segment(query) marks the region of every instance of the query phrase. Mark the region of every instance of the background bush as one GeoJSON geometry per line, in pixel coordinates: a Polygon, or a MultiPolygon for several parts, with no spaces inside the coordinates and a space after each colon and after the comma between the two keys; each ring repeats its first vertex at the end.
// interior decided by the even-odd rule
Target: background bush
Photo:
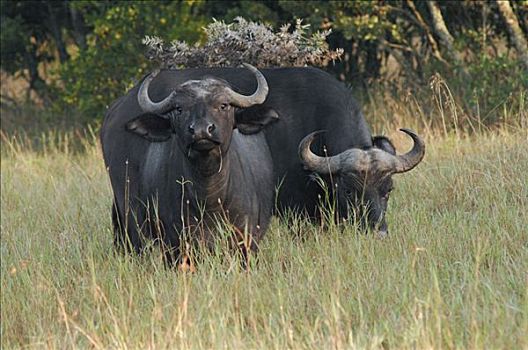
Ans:
{"type": "MultiPolygon", "coordinates": [[[[1,1],[1,31],[2,111],[18,110],[28,102],[44,108],[35,118],[54,120],[69,119],[89,122],[102,119],[106,106],[153,67],[144,56],[146,49],[141,42],[145,35],[157,36],[168,41],[185,41],[190,48],[206,42],[205,27],[215,19],[220,23],[231,23],[237,16],[262,23],[276,30],[302,17],[308,39],[316,31],[333,30],[326,40],[330,49],[343,48],[342,61],[315,62],[354,88],[358,96],[370,96],[382,87],[384,93],[397,97],[410,93],[418,97],[429,93],[430,78],[438,74],[447,82],[461,109],[459,121],[493,126],[501,121],[501,109],[506,101],[521,104],[528,88],[526,44],[528,1],[504,1],[513,12],[507,13],[494,1],[423,2],[413,1],[364,1],[350,2],[320,1],[298,2],[275,0],[257,2],[241,1],[152,1],[140,2],[118,1],[1,1]],[[25,94],[14,94],[12,84],[6,84],[8,77],[24,87],[25,94]]],[[[3,113],[4,128],[6,119],[13,118],[12,113],[3,113]]],[[[436,104],[431,103],[424,112],[429,114],[436,104]]]]}

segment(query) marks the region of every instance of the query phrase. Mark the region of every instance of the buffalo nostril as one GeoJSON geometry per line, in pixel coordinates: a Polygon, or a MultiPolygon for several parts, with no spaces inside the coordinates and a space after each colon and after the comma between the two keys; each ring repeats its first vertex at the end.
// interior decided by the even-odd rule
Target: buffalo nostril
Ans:
{"type": "Polygon", "coordinates": [[[189,125],[188,130],[191,134],[194,134],[195,130],[194,128],[194,124],[190,124],[192,125],[189,125]]]}
{"type": "Polygon", "coordinates": [[[207,129],[208,133],[212,133],[215,129],[216,128],[214,124],[209,124],[208,128],[207,129]]]}

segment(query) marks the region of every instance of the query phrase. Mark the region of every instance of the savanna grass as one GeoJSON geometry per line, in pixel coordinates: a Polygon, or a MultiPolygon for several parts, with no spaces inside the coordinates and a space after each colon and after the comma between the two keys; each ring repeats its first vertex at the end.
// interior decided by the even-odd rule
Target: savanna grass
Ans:
{"type": "Polygon", "coordinates": [[[380,240],[358,233],[355,227],[313,224],[299,218],[275,219],[261,245],[259,258],[244,272],[236,259],[224,254],[205,255],[193,274],[165,268],[156,249],[143,256],[126,256],[113,252],[110,216],[111,191],[98,147],[93,139],[71,135],[74,143],[85,142],[81,153],[59,145],[36,150],[6,136],[2,141],[1,198],[1,348],[227,348],[324,349],[367,348],[493,348],[528,348],[528,141],[526,130],[484,133],[468,137],[452,134],[439,137],[427,136],[427,156],[415,171],[395,177],[396,183],[389,210],[390,239],[380,240]]]}

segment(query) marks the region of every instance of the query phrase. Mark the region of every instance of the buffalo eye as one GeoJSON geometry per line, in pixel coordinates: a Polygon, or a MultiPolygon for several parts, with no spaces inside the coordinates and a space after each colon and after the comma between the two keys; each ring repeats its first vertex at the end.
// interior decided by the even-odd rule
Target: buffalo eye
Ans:
{"type": "Polygon", "coordinates": [[[176,106],[174,110],[174,114],[177,115],[181,115],[183,111],[182,107],[180,106],[176,106]]]}
{"type": "Polygon", "coordinates": [[[226,111],[229,107],[230,106],[226,103],[222,103],[219,108],[222,111],[226,111]]]}

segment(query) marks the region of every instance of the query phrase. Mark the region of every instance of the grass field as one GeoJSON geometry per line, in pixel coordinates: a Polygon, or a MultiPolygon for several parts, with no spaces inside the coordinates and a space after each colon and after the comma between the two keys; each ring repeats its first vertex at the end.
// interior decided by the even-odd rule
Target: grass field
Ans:
{"type": "MultiPolygon", "coordinates": [[[[85,141],[84,153],[52,144],[37,151],[6,138],[2,143],[1,190],[1,348],[162,348],[187,349],[210,348],[243,349],[247,348],[376,349],[427,348],[528,349],[528,133],[520,128],[515,131],[487,133],[471,137],[427,137],[427,157],[413,172],[397,176],[389,211],[390,238],[382,241],[357,233],[354,227],[324,229],[300,220],[295,229],[276,219],[262,244],[259,262],[245,273],[234,260],[207,257],[194,274],[165,269],[156,254],[137,258],[113,253],[110,218],[111,192],[98,147],[85,141]],[[291,232],[301,232],[302,240],[291,232]]],[[[73,143],[86,140],[71,136],[73,143]]]]}

